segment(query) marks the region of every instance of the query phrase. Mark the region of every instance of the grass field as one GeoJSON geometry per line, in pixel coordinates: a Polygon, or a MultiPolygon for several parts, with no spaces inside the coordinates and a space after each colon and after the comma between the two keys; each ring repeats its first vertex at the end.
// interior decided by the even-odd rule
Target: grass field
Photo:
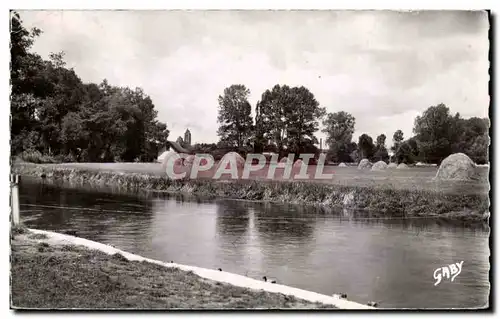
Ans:
{"type": "MultiPolygon", "coordinates": [[[[477,179],[472,181],[438,181],[433,179],[437,173],[438,167],[411,167],[407,169],[389,169],[382,171],[360,170],[355,167],[324,166],[323,174],[333,174],[333,178],[326,180],[308,180],[317,183],[326,183],[335,185],[412,190],[421,190],[455,194],[488,194],[489,188],[488,175],[490,170],[486,167],[477,167],[477,179]]],[[[48,164],[40,165],[48,169],[53,168],[84,170],[98,172],[110,172],[133,173],[152,175],[166,175],[163,165],[159,163],[69,163],[65,164],[48,164]]],[[[250,174],[250,179],[266,181],[269,167],[268,165],[261,170],[250,174]]],[[[209,171],[200,173],[200,179],[211,178],[214,174],[215,168],[209,171]]],[[[283,169],[277,167],[274,180],[283,180],[283,169]]],[[[309,176],[314,177],[317,167],[310,165],[307,172],[309,176]]],[[[221,179],[229,179],[230,175],[223,175],[221,179]]],[[[293,170],[292,175],[297,174],[299,170],[293,170]]]]}
{"type": "Polygon", "coordinates": [[[130,261],[121,255],[112,255],[78,246],[48,244],[43,236],[23,231],[11,235],[11,305],[16,308],[58,309],[63,308],[90,309],[123,308],[138,309],[235,309],[261,308],[296,309],[335,308],[335,306],[301,300],[293,296],[248,289],[205,279],[192,273],[175,268],[168,268],[146,262],[130,261]]]}

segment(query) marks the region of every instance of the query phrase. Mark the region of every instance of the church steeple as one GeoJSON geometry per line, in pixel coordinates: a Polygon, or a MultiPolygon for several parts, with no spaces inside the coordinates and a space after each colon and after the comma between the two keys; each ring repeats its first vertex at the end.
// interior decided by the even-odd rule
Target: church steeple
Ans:
{"type": "Polygon", "coordinates": [[[191,131],[190,133],[189,129],[186,129],[184,136],[184,143],[188,145],[191,145],[191,131]]]}

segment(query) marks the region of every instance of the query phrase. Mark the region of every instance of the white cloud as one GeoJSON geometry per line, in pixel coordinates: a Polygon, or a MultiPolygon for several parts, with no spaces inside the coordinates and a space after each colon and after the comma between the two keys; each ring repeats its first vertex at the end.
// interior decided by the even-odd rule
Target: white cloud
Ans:
{"type": "MultiPolygon", "coordinates": [[[[488,23],[486,13],[445,12],[403,13],[384,11],[348,12],[235,12],[213,11],[206,12],[128,11],[27,11],[20,14],[27,27],[36,26],[45,31],[32,48],[46,58],[49,52],[65,51],[68,65],[73,67],[84,82],[99,82],[106,78],[113,85],[142,87],[153,99],[161,121],[166,122],[174,140],[189,127],[192,132],[194,142],[216,142],[217,98],[226,86],[237,83],[246,85],[251,91],[250,101],[254,107],[264,90],[277,84],[304,85],[314,93],[318,101],[331,112],[344,110],[356,116],[356,137],[366,132],[375,139],[378,134],[385,133],[389,143],[395,130],[402,129],[407,137],[411,135],[414,117],[433,104],[444,103],[454,112],[467,116],[488,116],[488,23]]],[[[325,136],[318,132],[318,138],[325,136]]]]}

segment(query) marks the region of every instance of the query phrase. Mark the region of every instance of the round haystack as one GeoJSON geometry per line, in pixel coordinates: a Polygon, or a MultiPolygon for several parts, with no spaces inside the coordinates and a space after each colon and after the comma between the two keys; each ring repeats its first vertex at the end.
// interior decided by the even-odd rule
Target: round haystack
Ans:
{"type": "Polygon", "coordinates": [[[180,157],[181,155],[178,153],[174,152],[170,152],[170,153],[163,157],[162,161],[163,163],[163,165],[172,164],[176,166],[182,166],[184,161],[184,158],[180,157]],[[175,161],[170,159],[173,157],[175,157],[175,161]]]}
{"type": "Polygon", "coordinates": [[[193,164],[195,159],[195,155],[189,155],[184,161],[184,165],[187,166],[191,165],[193,164]]]}
{"type": "Polygon", "coordinates": [[[358,167],[358,169],[369,169],[373,166],[372,165],[368,159],[363,159],[359,162],[358,167]]]}
{"type": "Polygon", "coordinates": [[[293,168],[299,168],[301,167],[303,163],[302,159],[298,159],[293,165],[293,168]]]}
{"type": "Polygon", "coordinates": [[[392,162],[386,167],[392,169],[393,168],[397,168],[398,165],[396,163],[392,162]]]}
{"type": "Polygon", "coordinates": [[[404,163],[400,163],[397,167],[397,169],[408,169],[409,167],[404,163]]]}
{"type": "Polygon", "coordinates": [[[162,165],[164,170],[170,172],[170,170],[174,170],[172,171],[177,174],[184,172],[186,168],[185,167],[183,163],[184,163],[184,158],[180,157],[182,155],[180,154],[175,152],[171,152],[164,157],[162,165]]]}
{"type": "Polygon", "coordinates": [[[278,168],[285,168],[288,162],[288,158],[286,157],[284,157],[278,162],[277,167],[278,168]]]}
{"type": "Polygon", "coordinates": [[[347,165],[346,164],[342,162],[342,163],[339,164],[338,167],[347,167],[347,165]]]}
{"type": "Polygon", "coordinates": [[[371,170],[378,171],[384,170],[386,169],[388,165],[383,161],[379,161],[377,162],[372,166],[371,170]]]}
{"type": "Polygon", "coordinates": [[[475,165],[473,161],[466,155],[462,153],[456,153],[451,155],[444,159],[439,167],[438,171],[436,175],[436,179],[461,180],[469,180],[473,178],[475,174],[475,165]]]}
{"type": "Polygon", "coordinates": [[[225,168],[228,169],[231,167],[231,163],[236,163],[238,169],[239,169],[243,168],[245,163],[245,159],[239,154],[235,152],[230,152],[226,154],[225,154],[222,159],[218,162],[217,166],[217,170],[219,169],[222,164],[222,163],[226,162],[226,164],[225,168]]]}

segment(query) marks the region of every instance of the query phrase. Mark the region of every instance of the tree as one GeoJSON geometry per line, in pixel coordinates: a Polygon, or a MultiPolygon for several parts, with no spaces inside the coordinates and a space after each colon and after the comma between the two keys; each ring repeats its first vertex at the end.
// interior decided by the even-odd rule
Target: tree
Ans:
{"type": "Polygon", "coordinates": [[[294,87],[291,89],[292,97],[292,102],[285,106],[287,126],[286,134],[287,148],[289,152],[293,152],[297,155],[303,152],[307,152],[311,149],[317,149],[313,144],[318,144],[318,140],[313,134],[319,130],[319,124],[318,120],[323,117],[326,112],[325,109],[320,107],[313,94],[306,88],[302,86],[300,87],[294,87]]]}
{"type": "Polygon", "coordinates": [[[362,134],[359,138],[358,146],[360,154],[361,159],[362,159],[366,158],[370,160],[372,159],[375,152],[375,145],[373,144],[373,140],[370,136],[366,134],[362,134]]]}
{"type": "Polygon", "coordinates": [[[350,162],[358,162],[363,158],[360,158],[360,154],[358,146],[354,141],[352,144],[354,146],[353,151],[349,154],[350,160],[350,162]]]}
{"type": "Polygon", "coordinates": [[[325,109],[320,107],[313,94],[306,87],[294,87],[275,85],[271,90],[267,90],[262,94],[261,99],[258,103],[257,136],[263,145],[274,144],[277,149],[280,153],[288,152],[299,153],[310,145],[318,142],[314,134],[319,128],[319,124],[318,120],[325,115],[325,109]]]}
{"type": "Polygon", "coordinates": [[[353,132],[354,134],[355,118],[350,114],[341,110],[341,112],[332,113],[328,113],[323,122],[324,129],[321,131],[327,134],[326,144],[327,144],[329,148],[332,160],[338,162],[350,161],[350,155],[353,151],[351,143],[353,132]]]}
{"type": "Polygon", "coordinates": [[[415,139],[416,138],[409,138],[411,139],[401,142],[401,143],[397,150],[395,154],[396,161],[399,165],[399,163],[411,164],[415,162],[417,160],[419,152],[417,143],[415,139]]]}
{"type": "Polygon", "coordinates": [[[26,151],[35,151],[64,158],[76,158],[82,161],[150,161],[156,158],[158,152],[165,143],[169,133],[165,124],[156,120],[157,112],[151,99],[139,88],[134,89],[113,87],[105,80],[100,84],[83,84],[73,69],[68,69],[64,60],[64,52],[50,53],[49,60],[44,60],[38,55],[29,52],[35,38],[42,32],[35,28],[28,32],[23,26],[19,14],[13,13],[11,17],[11,81],[12,85],[11,102],[11,150],[14,155],[26,151]]]}
{"type": "Polygon", "coordinates": [[[450,115],[449,108],[442,104],[439,105],[430,107],[424,112],[422,116],[417,116],[414,125],[414,133],[419,146],[420,156],[425,161],[431,163],[439,163],[446,157],[452,153],[452,145],[458,141],[459,137],[459,133],[456,129],[456,124],[460,118],[458,113],[455,118],[450,115]]]}
{"type": "Polygon", "coordinates": [[[374,160],[379,161],[386,161],[386,163],[389,159],[389,155],[387,149],[385,145],[386,138],[385,134],[382,134],[377,137],[376,142],[374,158],[374,160]]]}
{"type": "Polygon", "coordinates": [[[262,153],[269,144],[269,140],[266,140],[265,135],[266,131],[269,131],[269,128],[265,126],[264,119],[260,109],[261,108],[260,101],[258,101],[255,108],[255,122],[254,137],[253,141],[254,145],[254,153],[262,153]]]}
{"type": "Polygon", "coordinates": [[[219,105],[218,116],[219,129],[217,133],[222,143],[239,148],[247,144],[247,142],[251,139],[253,132],[253,121],[251,115],[251,107],[248,98],[250,92],[244,85],[236,84],[224,89],[224,94],[218,98],[219,105]]]}
{"type": "Polygon", "coordinates": [[[487,134],[483,134],[476,137],[468,148],[466,153],[478,164],[486,164],[489,162],[488,157],[489,152],[488,151],[490,140],[489,136],[487,134]]]}
{"type": "Polygon", "coordinates": [[[453,152],[461,152],[466,154],[477,163],[488,163],[488,158],[489,136],[488,134],[489,126],[489,121],[487,118],[483,119],[477,117],[473,117],[468,119],[462,119],[458,117],[455,119],[454,128],[455,132],[460,132],[458,140],[452,145],[453,152]]]}
{"type": "Polygon", "coordinates": [[[402,131],[400,130],[398,130],[394,133],[393,138],[393,145],[391,148],[392,151],[396,152],[400,145],[404,139],[404,135],[402,131]]]}

